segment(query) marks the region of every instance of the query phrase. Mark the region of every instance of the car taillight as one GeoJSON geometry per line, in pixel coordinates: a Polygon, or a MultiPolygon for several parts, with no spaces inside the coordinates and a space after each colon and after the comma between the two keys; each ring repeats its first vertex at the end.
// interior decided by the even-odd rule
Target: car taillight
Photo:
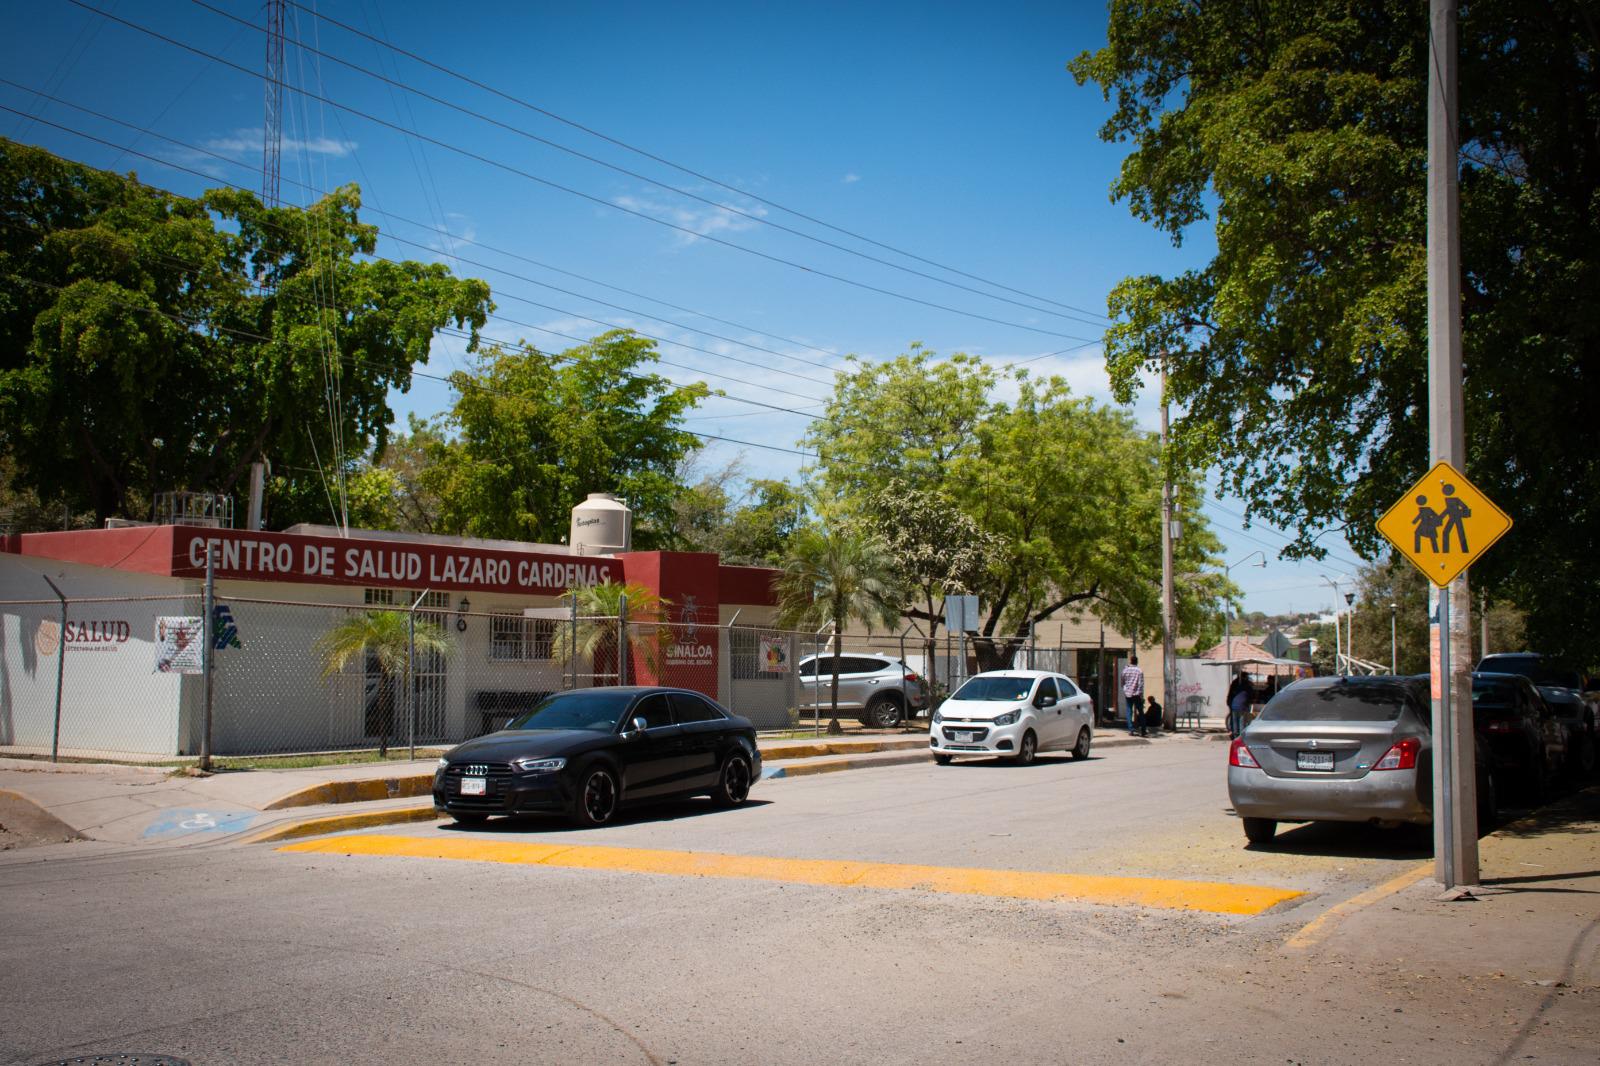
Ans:
{"type": "Polygon", "coordinates": [[[907,683],[919,683],[920,679],[918,675],[913,672],[907,671],[904,675],[904,681],[907,683]]]}
{"type": "Polygon", "coordinates": [[[1507,719],[1491,719],[1484,726],[1485,731],[1491,733],[1514,733],[1517,729],[1517,725],[1513,720],[1507,719]]]}
{"type": "Polygon", "coordinates": [[[1245,744],[1242,738],[1237,738],[1232,741],[1229,753],[1229,766],[1249,768],[1260,768],[1258,763],[1249,749],[1245,744]]]}
{"type": "Polygon", "coordinates": [[[1388,751],[1374,766],[1373,770],[1395,770],[1415,768],[1417,756],[1421,747],[1420,739],[1406,738],[1395,743],[1388,751]]]}

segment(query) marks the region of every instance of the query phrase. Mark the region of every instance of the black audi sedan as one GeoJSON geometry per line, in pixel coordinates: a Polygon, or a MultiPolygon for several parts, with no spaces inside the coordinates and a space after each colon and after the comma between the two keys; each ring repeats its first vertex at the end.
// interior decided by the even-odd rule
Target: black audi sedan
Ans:
{"type": "Polygon", "coordinates": [[[725,808],[743,805],[761,769],[754,725],[697,692],[662,687],[615,687],[573,690],[552,694],[502,730],[462,743],[440,758],[433,782],[434,806],[464,825],[479,824],[493,814],[565,813],[580,827],[609,823],[621,805],[706,794],[725,808]]]}

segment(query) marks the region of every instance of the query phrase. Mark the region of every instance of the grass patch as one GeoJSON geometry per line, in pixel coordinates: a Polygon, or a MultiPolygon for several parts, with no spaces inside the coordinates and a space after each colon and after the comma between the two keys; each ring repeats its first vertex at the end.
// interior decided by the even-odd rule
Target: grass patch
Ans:
{"type": "MultiPolygon", "coordinates": [[[[221,771],[292,769],[353,765],[381,762],[410,762],[409,749],[390,749],[387,756],[381,760],[376,750],[241,757],[215,757],[212,761],[214,769],[221,771]]],[[[435,747],[417,747],[418,760],[440,757],[446,749],[435,747]]]]}

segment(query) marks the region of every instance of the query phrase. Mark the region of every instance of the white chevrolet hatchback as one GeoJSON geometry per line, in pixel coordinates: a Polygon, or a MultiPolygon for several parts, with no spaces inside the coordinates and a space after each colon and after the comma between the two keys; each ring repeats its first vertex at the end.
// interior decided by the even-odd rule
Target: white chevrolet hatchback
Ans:
{"type": "Polygon", "coordinates": [[[1067,750],[1077,759],[1088,758],[1093,734],[1092,700],[1066,677],[1045,671],[1009,670],[974,674],[934,711],[930,728],[930,749],[937,763],[947,766],[956,755],[995,755],[1022,765],[1032,763],[1040,751],[1067,750]]]}

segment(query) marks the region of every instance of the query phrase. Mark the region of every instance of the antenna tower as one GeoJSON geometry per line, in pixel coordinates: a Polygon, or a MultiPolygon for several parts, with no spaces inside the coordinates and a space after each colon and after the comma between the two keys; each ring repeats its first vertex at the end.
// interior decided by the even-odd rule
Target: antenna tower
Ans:
{"type": "Polygon", "coordinates": [[[282,85],[284,77],[284,26],[285,0],[266,0],[266,67],[262,177],[262,199],[267,206],[278,206],[280,202],[282,85]]]}

